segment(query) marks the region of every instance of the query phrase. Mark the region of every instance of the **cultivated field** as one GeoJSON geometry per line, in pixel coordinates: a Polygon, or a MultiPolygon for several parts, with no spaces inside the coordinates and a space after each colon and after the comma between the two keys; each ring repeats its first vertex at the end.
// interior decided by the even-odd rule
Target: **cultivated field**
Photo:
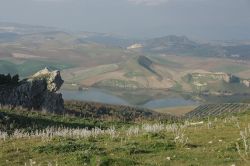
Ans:
{"type": "MultiPolygon", "coordinates": [[[[11,42],[0,43],[0,67],[2,72],[18,73],[22,76],[26,76],[46,66],[56,69],[63,70],[62,74],[66,83],[72,84],[76,84],[80,86],[91,86],[96,85],[103,86],[103,80],[106,86],[115,86],[110,79],[120,80],[124,82],[128,82],[135,81],[139,88],[154,89],[176,89],[177,86],[179,91],[192,91],[194,87],[182,79],[188,74],[199,71],[223,72],[235,74],[237,76],[248,79],[249,78],[250,64],[248,61],[235,60],[226,58],[207,57],[189,56],[169,54],[161,54],[149,52],[142,52],[133,50],[128,50],[122,47],[113,46],[102,43],[97,43],[84,40],[85,34],[72,34],[60,31],[48,32],[30,34],[24,35],[11,42]],[[153,72],[138,63],[138,57],[143,55],[152,61],[151,69],[155,72],[153,72]],[[112,83],[107,84],[108,81],[112,83]]],[[[69,85],[64,88],[71,88],[69,85]]]]}

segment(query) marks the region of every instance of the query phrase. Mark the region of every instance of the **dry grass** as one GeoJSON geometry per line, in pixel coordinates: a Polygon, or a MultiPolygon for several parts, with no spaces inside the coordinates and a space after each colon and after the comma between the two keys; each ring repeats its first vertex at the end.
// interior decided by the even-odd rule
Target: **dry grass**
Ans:
{"type": "Polygon", "coordinates": [[[166,113],[178,116],[181,116],[195,109],[197,106],[181,106],[179,107],[173,107],[165,108],[157,109],[154,111],[161,113],[166,113]]]}

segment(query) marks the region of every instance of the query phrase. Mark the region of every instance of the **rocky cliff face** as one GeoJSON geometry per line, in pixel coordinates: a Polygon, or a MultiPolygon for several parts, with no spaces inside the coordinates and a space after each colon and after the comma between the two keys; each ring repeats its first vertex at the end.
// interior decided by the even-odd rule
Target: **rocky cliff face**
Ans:
{"type": "Polygon", "coordinates": [[[17,107],[20,106],[27,109],[44,110],[49,112],[58,113],[64,113],[64,102],[61,93],[56,93],[60,88],[64,82],[61,77],[59,71],[49,71],[46,67],[32,76],[19,82],[17,85],[0,85],[0,104],[3,106],[17,107]]]}

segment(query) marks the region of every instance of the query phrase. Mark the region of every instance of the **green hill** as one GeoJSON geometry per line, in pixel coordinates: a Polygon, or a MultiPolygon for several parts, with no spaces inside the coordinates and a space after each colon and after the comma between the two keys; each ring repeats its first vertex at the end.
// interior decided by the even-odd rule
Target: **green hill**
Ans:
{"type": "MultiPolygon", "coordinates": [[[[65,115],[56,115],[39,112],[26,111],[18,109],[12,110],[0,109],[0,143],[1,147],[0,152],[0,161],[1,165],[63,165],[71,166],[84,165],[125,165],[129,166],[134,165],[188,165],[249,165],[250,159],[248,145],[249,147],[249,130],[250,110],[242,113],[206,118],[197,121],[189,119],[174,122],[168,121],[144,121],[130,122],[106,120],[100,120],[90,116],[87,118],[79,117],[71,114],[65,115]]],[[[79,105],[74,106],[80,109],[79,105]]]]}

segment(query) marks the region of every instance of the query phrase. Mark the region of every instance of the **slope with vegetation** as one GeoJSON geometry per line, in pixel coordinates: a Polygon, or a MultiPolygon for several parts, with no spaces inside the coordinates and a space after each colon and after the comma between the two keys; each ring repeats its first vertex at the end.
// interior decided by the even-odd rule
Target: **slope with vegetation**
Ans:
{"type": "Polygon", "coordinates": [[[0,114],[1,124],[0,141],[1,146],[0,155],[0,161],[1,165],[79,165],[179,165],[249,165],[250,159],[248,145],[250,131],[249,126],[249,122],[250,116],[249,111],[239,114],[220,116],[201,119],[201,121],[188,120],[172,122],[166,121],[148,121],[127,123],[116,121],[111,122],[79,117],[70,115],[56,115],[47,113],[18,110],[11,110],[1,109],[0,114]]]}
{"type": "MultiPolygon", "coordinates": [[[[50,27],[32,26],[9,23],[0,23],[0,33],[1,37],[0,46],[0,70],[5,74],[18,74],[22,78],[27,76],[47,66],[54,70],[62,70],[62,75],[65,80],[65,85],[62,89],[78,89],[82,87],[97,86],[102,88],[134,90],[143,89],[151,89],[172,90],[188,92],[192,91],[196,92],[195,87],[182,79],[185,75],[202,70],[206,72],[223,72],[237,76],[245,80],[249,80],[250,65],[248,61],[242,61],[242,59],[247,59],[247,55],[243,55],[242,52],[248,52],[249,45],[245,44],[241,47],[242,43],[227,45],[222,43],[218,44],[204,44],[197,41],[193,41],[184,36],[176,36],[172,35],[163,37],[143,40],[128,39],[123,37],[107,34],[83,32],[69,32],[50,27]],[[137,47],[128,47],[132,45],[137,47]]],[[[230,85],[217,81],[208,86],[214,92],[226,90],[232,88],[234,89],[233,93],[245,92],[249,89],[238,84],[230,85]]]]}

